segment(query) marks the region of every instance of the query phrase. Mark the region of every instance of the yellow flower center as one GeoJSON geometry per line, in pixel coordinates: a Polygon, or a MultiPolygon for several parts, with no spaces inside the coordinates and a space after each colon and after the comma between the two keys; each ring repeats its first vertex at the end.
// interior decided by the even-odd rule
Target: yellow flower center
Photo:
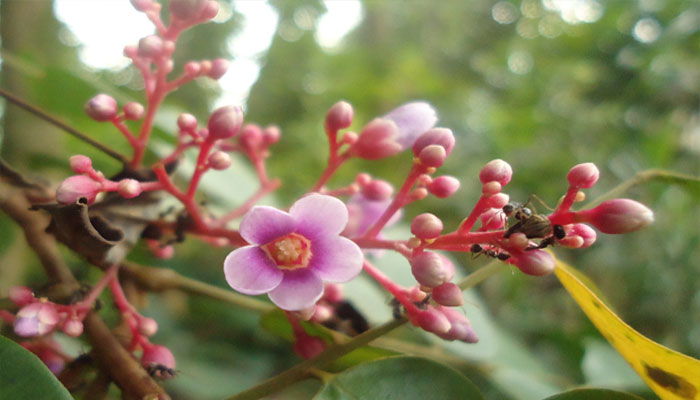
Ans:
{"type": "Polygon", "coordinates": [[[307,267],[312,256],[311,249],[311,244],[309,240],[300,234],[294,233],[289,234],[278,238],[261,246],[261,247],[276,264],[281,269],[293,270],[307,267]]]}

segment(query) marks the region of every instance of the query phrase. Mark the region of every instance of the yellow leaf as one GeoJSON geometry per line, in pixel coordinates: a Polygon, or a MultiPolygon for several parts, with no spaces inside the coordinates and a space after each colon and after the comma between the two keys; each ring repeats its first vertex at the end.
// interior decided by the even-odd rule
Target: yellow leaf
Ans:
{"type": "Polygon", "coordinates": [[[581,272],[557,259],[555,274],[566,289],[576,301],[584,312],[602,334],[644,380],[647,384],[662,400],[695,400],[700,398],[700,361],[672,350],[653,341],[642,335],[630,327],[605,305],[596,294],[598,290],[581,272]]]}

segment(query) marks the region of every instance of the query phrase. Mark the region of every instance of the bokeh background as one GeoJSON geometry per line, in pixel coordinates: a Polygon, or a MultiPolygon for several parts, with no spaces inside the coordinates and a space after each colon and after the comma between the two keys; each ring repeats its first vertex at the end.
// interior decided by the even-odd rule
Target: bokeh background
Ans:
{"type": "MultiPolygon", "coordinates": [[[[566,172],[576,163],[593,161],[601,169],[601,180],[588,194],[590,200],[646,169],[660,168],[697,176],[700,172],[700,5],[690,0],[599,1],[595,0],[345,1],[220,1],[222,11],[215,21],[183,33],[176,55],[178,60],[232,58],[232,68],[219,83],[202,78],[171,95],[158,118],[151,159],[174,142],[176,115],[186,110],[203,120],[215,106],[230,103],[244,105],[247,121],[278,125],[284,133],[269,162],[270,173],[285,183],[268,203],[289,205],[315,182],[327,156],[323,122],[327,109],[341,98],[353,104],[356,114],[355,131],[372,118],[410,100],[427,100],[439,111],[439,125],[453,129],[458,144],[441,172],[461,178],[462,189],[449,200],[429,198],[406,209],[405,219],[430,210],[453,228],[467,215],[479,194],[478,170],[491,158],[508,160],[516,173],[507,190],[513,200],[525,201],[532,193],[553,205],[566,189],[566,172]]],[[[458,360],[435,357],[462,370],[492,398],[532,399],[554,390],[586,384],[618,388],[655,398],[591,325],[553,276],[535,279],[516,272],[493,277],[471,293],[465,311],[479,321],[483,345],[449,344],[458,360]],[[511,374],[495,372],[507,365],[511,374]]],[[[120,101],[142,100],[140,76],[120,55],[122,47],[153,31],[145,19],[124,0],[77,0],[35,1],[1,0],[0,9],[2,87],[127,154],[127,144],[113,128],[96,123],[83,114],[82,105],[97,92],[111,93],[120,101]]],[[[619,315],[642,334],[685,354],[700,358],[700,192],[663,181],[638,185],[624,195],[647,204],[655,211],[656,222],[645,230],[621,237],[601,235],[593,247],[584,251],[556,250],[557,254],[589,275],[619,315]]],[[[259,328],[259,316],[215,301],[174,292],[150,296],[144,313],[157,319],[161,328],[154,341],[172,346],[181,374],[167,386],[177,399],[217,398],[238,392],[300,361],[274,330],[259,328]]],[[[32,177],[57,181],[69,175],[68,155],[88,154],[107,175],[120,167],[101,153],[7,103],[2,106],[1,157],[32,177]]],[[[0,298],[15,284],[42,285],[45,281],[37,261],[8,217],[0,214],[0,298]]],[[[220,263],[230,249],[214,249],[191,238],[177,247],[175,259],[160,262],[140,247],[129,257],[136,261],[175,269],[185,275],[225,287],[220,263]]],[[[232,208],[256,189],[250,169],[241,161],[228,171],[210,175],[203,198],[216,209],[232,208]]],[[[353,161],[340,170],[330,186],[347,183],[362,170],[400,185],[410,165],[409,153],[377,162],[353,161]]],[[[443,345],[405,327],[395,337],[435,348],[443,345]]],[[[99,273],[66,252],[76,275],[85,280],[95,279],[99,273]]],[[[275,398],[308,397],[318,384],[304,383],[275,398]]],[[[375,295],[383,313],[367,316],[377,322],[390,313],[389,298],[375,295]]],[[[455,256],[467,274],[486,262],[455,256]]],[[[74,354],[87,350],[80,341],[62,340],[74,354]]],[[[409,265],[398,260],[393,267],[405,275],[409,265]]]]}

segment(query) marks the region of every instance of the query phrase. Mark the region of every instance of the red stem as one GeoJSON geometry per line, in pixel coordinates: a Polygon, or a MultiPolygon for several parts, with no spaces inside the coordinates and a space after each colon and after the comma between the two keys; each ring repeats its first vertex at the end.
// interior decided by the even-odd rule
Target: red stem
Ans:
{"type": "Polygon", "coordinates": [[[457,232],[462,234],[468,232],[470,232],[479,216],[489,207],[486,206],[487,200],[491,197],[490,193],[489,195],[482,194],[481,196],[468,217],[460,226],[457,231],[457,232]]]}

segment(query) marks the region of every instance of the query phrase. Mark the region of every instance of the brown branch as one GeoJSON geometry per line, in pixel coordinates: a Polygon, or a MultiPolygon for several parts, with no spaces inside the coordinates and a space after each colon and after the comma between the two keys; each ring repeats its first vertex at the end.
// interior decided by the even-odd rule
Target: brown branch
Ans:
{"type": "Polygon", "coordinates": [[[0,96],[2,96],[17,106],[41,118],[63,130],[77,138],[89,144],[125,165],[128,161],[127,158],[119,153],[113,150],[107,146],[93,139],[62,121],[35,106],[28,103],[4,89],[0,88],[0,96]]]}
{"type": "MultiPolygon", "coordinates": [[[[92,353],[103,371],[109,374],[125,393],[136,399],[154,399],[165,400],[170,398],[165,392],[146,372],[133,357],[119,342],[97,314],[89,313],[84,322],[86,335],[93,349],[92,353]]],[[[54,238],[43,230],[48,224],[48,217],[42,213],[30,211],[30,204],[23,190],[17,189],[0,182],[0,209],[10,216],[23,230],[30,246],[37,254],[50,278],[61,286],[77,287],[78,283],[63,261],[59,252],[54,238]]]]}

